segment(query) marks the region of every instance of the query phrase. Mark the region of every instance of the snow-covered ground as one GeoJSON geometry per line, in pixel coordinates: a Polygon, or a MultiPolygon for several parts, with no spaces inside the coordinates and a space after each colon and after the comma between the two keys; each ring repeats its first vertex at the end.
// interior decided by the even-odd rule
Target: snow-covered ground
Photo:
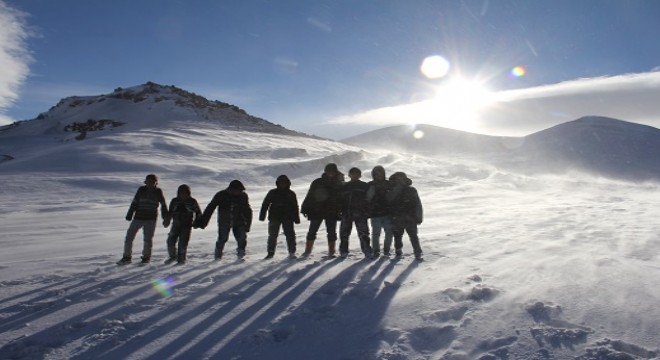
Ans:
{"type": "MultiPolygon", "coordinates": [[[[660,355],[660,184],[652,182],[626,182],[574,173],[554,175],[506,170],[462,156],[428,152],[412,154],[392,150],[367,150],[336,142],[282,134],[288,132],[221,104],[193,109],[178,106],[198,98],[149,84],[109,95],[89,98],[70,98],[36,120],[0,129],[0,267],[0,359],[547,359],[654,359],[660,355]],[[352,165],[361,168],[367,182],[372,166],[383,165],[389,174],[405,170],[422,197],[426,218],[419,231],[426,260],[417,263],[410,255],[410,246],[404,238],[404,258],[362,259],[355,235],[351,240],[352,253],[346,260],[325,258],[327,247],[321,235],[310,259],[288,260],[282,235],[274,260],[265,260],[267,224],[256,220],[248,237],[248,256],[243,263],[228,257],[214,262],[215,222],[204,230],[194,230],[186,266],[165,265],[167,228],[157,228],[152,264],[117,266],[128,224],[123,218],[136,189],[148,173],[157,173],[168,201],[182,182],[188,184],[202,207],[234,178],[244,182],[255,214],[278,175],[288,174],[301,203],[310,184],[330,161],[346,173],[352,165]],[[65,131],[67,127],[88,125],[84,133],[65,131]]],[[[607,140],[608,147],[635,150],[635,160],[652,141],[628,144],[624,135],[607,140]]],[[[297,226],[299,252],[303,248],[308,221],[297,226]]],[[[133,252],[140,253],[141,239],[138,234],[133,252]]],[[[598,152],[580,154],[597,160],[598,152]]],[[[577,145],[562,143],[562,147],[582,149],[577,145]]],[[[657,129],[649,129],[648,137],[655,137],[657,129]]]]}
{"type": "MultiPolygon", "coordinates": [[[[0,359],[574,359],[651,359],[660,357],[660,189],[657,183],[629,183],[575,174],[562,176],[517,174],[461,158],[367,151],[333,142],[300,137],[220,130],[210,125],[189,123],[106,135],[44,147],[25,147],[23,155],[0,166],[0,359]],[[202,207],[234,178],[244,181],[256,216],[265,195],[279,174],[289,174],[300,202],[327,162],[337,162],[343,172],[358,165],[368,182],[371,167],[383,164],[388,172],[405,171],[419,191],[425,210],[425,220],[419,229],[425,260],[419,263],[412,258],[408,241],[404,238],[404,258],[362,259],[355,236],[351,238],[351,255],[346,259],[325,259],[326,245],[321,235],[310,260],[288,260],[282,235],[274,260],[266,260],[266,223],[255,221],[248,238],[248,256],[243,263],[228,257],[216,263],[212,255],[216,234],[215,221],[204,230],[194,230],[186,266],[165,265],[167,229],[157,228],[152,264],[117,266],[127,225],[124,216],[133,195],[147,173],[156,172],[169,202],[179,184],[188,183],[202,207]]],[[[299,253],[303,246],[308,221],[297,226],[299,253]]],[[[134,249],[139,254],[142,239],[139,234],[134,249]]]]}

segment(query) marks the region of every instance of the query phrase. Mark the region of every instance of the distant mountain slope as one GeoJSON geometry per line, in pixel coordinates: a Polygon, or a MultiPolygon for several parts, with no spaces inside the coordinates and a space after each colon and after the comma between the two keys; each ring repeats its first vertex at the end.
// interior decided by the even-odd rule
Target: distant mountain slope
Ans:
{"type": "Polygon", "coordinates": [[[48,135],[59,141],[80,140],[109,131],[131,130],[148,127],[159,127],[174,121],[207,121],[219,125],[223,128],[291,135],[308,136],[250,115],[236,106],[218,101],[211,101],[203,97],[173,86],[165,86],[151,82],[128,88],[117,88],[113,93],[96,96],[74,96],[63,99],[48,111],[40,114],[36,119],[18,122],[8,126],[0,127],[0,137],[48,135]]]}
{"type": "Polygon", "coordinates": [[[523,137],[496,137],[469,133],[427,125],[407,126],[395,126],[369,132],[343,140],[346,143],[367,148],[379,148],[437,155],[463,154],[489,162],[502,167],[511,168],[525,172],[543,172],[556,173],[574,170],[592,173],[603,176],[633,180],[660,180],[660,129],[609,118],[590,116],[569,122],[523,137]],[[415,131],[421,131],[424,137],[418,138],[413,136],[415,131]]]}
{"type": "Polygon", "coordinates": [[[660,129],[609,118],[592,116],[585,117],[538,132],[525,137],[522,146],[515,150],[509,162],[535,170],[565,171],[574,169],[583,170],[611,177],[642,180],[651,179],[660,179],[660,129]]]}
{"type": "Polygon", "coordinates": [[[420,124],[413,126],[402,125],[383,128],[341,140],[345,143],[366,148],[400,150],[424,153],[463,153],[480,154],[503,151],[511,144],[517,142],[517,138],[489,136],[471,133],[429,125],[420,124]]]}

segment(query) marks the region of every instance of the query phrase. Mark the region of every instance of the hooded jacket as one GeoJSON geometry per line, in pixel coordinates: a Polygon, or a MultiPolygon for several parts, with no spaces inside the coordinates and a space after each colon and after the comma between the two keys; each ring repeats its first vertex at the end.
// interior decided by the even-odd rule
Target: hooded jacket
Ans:
{"type": "Polygon", "coordinates": [[[253,215],[249,202],[248,196],[243,190],[245,189],[239,180],[234,180],[227,189],[217,192],[204,211],[199,225],[202,229],[208,224],[216,208],[218,209],[217,221],[219,226],[241,226],[246,228],[246,232],[250,230],[253,215]],[[237,193],[233,192],[241,191],[237,193]]]}
{"type": "Polygon", "coordinates": [[[423,208],[417,190],[412,186],[412,180],[408,178],[404,172],[397,172],[390,177],[389,181],[392,186],[392,190],[387,194],[387,198],[390,208],[392,218],[402,219],[405,221],[414,221],[418,224],[421,224],[423,220],[423,208]]]}
{"type": "Polygon", "coordinates": [[[311,220],[328,219],[339,219],[341,212],[341,194],[343,179],[343,174],[339,173],[335,179],[332,179],[325,174],[313,181],[301,207],[301,213],[306,216],[311,220]]]}
{"type": "Polygon", "coordinates": [[[277,179],[276,184],[277,188],[270,190],[267,194],[262,204],[259,217],[259,220],[263,221],[266,217],[266,213],[268,213],[268,220],[281,222],[292,221],[300,224],[299,207],[296,194],[290,189],[290,180],[284,174],[277,179]]]}

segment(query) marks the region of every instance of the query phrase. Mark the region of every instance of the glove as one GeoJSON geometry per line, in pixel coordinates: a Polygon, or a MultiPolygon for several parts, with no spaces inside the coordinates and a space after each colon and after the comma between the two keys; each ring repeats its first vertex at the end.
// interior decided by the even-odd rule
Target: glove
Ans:
{"type": "Polygon", "coordinates": [[[294,221],[295,224],[300,224],[300,219],[297,219],[295,220],[294,221]]]}
{"type": "Polygon", "coordinates": [[[259,221],[263,221],[261,222],[265,221],[265,218],[259,218],[259,221]]]}
{"type": "Polygon", "coordinates": [[[170,224],[170,220],[168,219],[164,220],[163,221],[163,225],[166,229],[170,224]]]}
{"type": "Polygon", "coordinates": [[[132,221],[133,214],[132,213],[128,213],[126,216],[126,220],[128,221],[132,221]]]}

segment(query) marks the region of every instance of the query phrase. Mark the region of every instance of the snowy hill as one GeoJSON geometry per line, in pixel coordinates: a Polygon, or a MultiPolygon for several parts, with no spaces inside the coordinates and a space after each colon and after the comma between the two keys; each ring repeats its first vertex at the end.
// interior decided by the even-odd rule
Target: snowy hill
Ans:
{"type": "Polygon", "coordinates": [[[613,178],[642,181],[647,180],[660,180],[660,159],[657,155],[660,151],[660,130],[652,127],[603,117],[585,117],[580,119],[562,124],[524,137],[496,137],[469,133],[426,125],[418,125],[414,127],[398,126],[377,130],[342,140],[346,143],[367,148],[387,148],[424,154],[446,155],[459,154],[467,155],[500,167],[526,173],[565,173],[571,171],[586,172],[613,178]],[[420,131],[420,135],[415,136],[415,132],[420,131]]]}
{"type": "MultiPolygon", "coordinates": [[[[0,188],[0,359],[285,359],[440,359],[444,360],[567,359],[590,360],[657,359],[660,352],[657,336],[660,332],[660,265],[657,215],[660,211],[660,186],[654,183],[636,184],[586,176],[530,174],[494,167],[465,152],[444,156],[433,153],[381,150],[366,151],[351,145],[292,134],[230,129],[223,121],[190,118],[105,116],[93,119],[112,121],[91,123],[83,140],[77,127],[89,116],[71,115],[80,109],[67,105],[42,118],[0,132],[0,188]],[[425,260],[419,263],[412,258],[409,240],[404,236],[404,257],[362,258],[355,233],[351,235],[348,259],[328,259],[323,227],[310,258],[288,260],[282,235],[273,260],[262,260],[266,253],[267,223],[255,220],[262,201],[279,174],[288,174],[300,202],[327,162],[336,162],[344,173],[353,165],[363,169],[363,180],[368,181],[371,167],[382,164],[389,174],[405,170],[420,193],[425,212],[420,237],[425,260]],[[180,184],[187,183],[202,207],[234,178],[245,183],[255,215],[244,262],[231,257],[235,240],[227,242],[227,255],[220,262],[212,259],[217,230],[214,220],[205,230],[193,230],[185,266],[165,265],[167,228],[157,227],[151,264],[117,267],[128,222],[123,219],[135,191],[149,172],[155,172],[169,201],[180,184]]],[[[298,253],[303,249],[309,221],[296,225],[298,253]]],[[[108,99],[85,106],[104,106],[118,100],[108,99]]],[[[133,246],[136,254],[141,246],[141,233],[133,246]]],[[[154,101],[152,109],[169,100],[154,101]]]]}

